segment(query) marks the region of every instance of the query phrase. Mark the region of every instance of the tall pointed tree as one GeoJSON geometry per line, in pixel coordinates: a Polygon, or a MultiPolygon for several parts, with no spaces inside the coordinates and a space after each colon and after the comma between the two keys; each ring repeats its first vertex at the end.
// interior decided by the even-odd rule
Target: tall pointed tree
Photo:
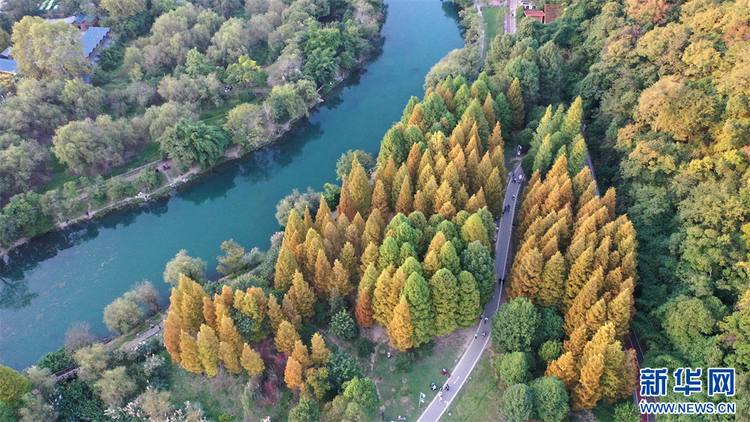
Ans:
{"type": "Polygon", "coordinates": [[[507,100],[511,115],[511,124],[514,129],[518,129],[523,126],[525,118],[525,107],[519,79],[517,78],[513,80],[507,93],[507,100]]]}
{"type": "Polygon", "coordinates": [[[313,362],[309,355],[308,347],[300,340],[296,340],[293,351],[291,357],[296,360],[302,365],[303,369],[305,369],[311,366],[313,362]]]}
{"type": "Polygon", "coordinates": [[[314,282],[316,294],[319,300],[327,300],[332,270],[327,257],[323,250],[319,250],[316,258],[314,282]]]}
{"type": "Polygon", "coordinates": [[[286,245],[282,245],[279,251],[279,256],[275,267],[274,286],[277,290],[281,290],[285,292],[288,290],[292,283],[294,272],[299,270],[299,266],[291,251],[286,245]]]}
{"type": "Polygon", "coordinates": [[[293,352],[295,342],[300,339],[299,335],[293,325],[287,321],[282,321],[275,338],[276,349],[281,353],[290,354],[293,352]]]}
{"type": "Polygon", "coordinates": [[[373,315],[376,321],[383,326],[387,326],[392,316],[391,308],[388,305],[388,300],[391,289],[392,278],[389,269],[382,271],[376,282],[373,298],[373,315]]]}
{"type": "Polygon", "coordinates": [[[235,374],[239,374],[242,370],[242,367],[240,365],[240,357],[235,352],[234,348],[229,344],[224,342],[220,342],[218,353],[218,356],[220,360],[224,365],[228,372],[235,374]]]}
{"type": "Polygon", "coordinates": [[[394,310],[394,316],[388,328],[388,333],[393,347],[400,351],[404,352],[413,346],[413,341],[412,341],[414,330],[411,318],[409,305],[405,297],[402,297],[401,300],[394,310]]]}
{"type": "Polygon", "coordinates": [[[357,211],[356,205],[350,191],[350,185],[347,177],[344,177],[343,180],[341,193],[338,208],[338,215],[345,215],[349,218],[350,222],[354,217],[357,211]]]}
{"type": "Polygon", "coordinates": [[[456,280],[453,274],[448,270],[444,268],[439,270],[434,274],[429,283],[430,295],[432,306],[432,313],[434,317],[433,327],[436,335],[443,336],[451,332],[457,327],[456,316],[459,299],[456,280]]]}
{"type": "Polygon", "coordinates": [[[244,343],[241,359],[241,363],[243,368],[248,371],[248,375],[252,377],[260,375],[265,370],[265,365],[260,355],[246,343],[244,343]]]}
{"type": "Polygon", "coordinates": [[[287,364],[284,372],[286,385],[291,389],[300,388],[303,384],[302,374],[303,370],[302,365],[298,361],[291,357],[287,360],[287,364]]]}
{"type": "Polygon", "coordinates": [[[330,355],[331,355],[331,351],[326,347],[324,340],[319,333],[315,333],[311,340],[311,360],[315,366],[321,366],[326,364],[330,355]]]}
{"type": "Polygon", "coordinates": [[[357,210],[361,215],[365,216],[369,215],[371,205],[372,201],[373,189],[366,172],[364,168],[359,162],[356,156],[355,156],[352,163],[352,168],[349,177],[349,190],[355,206],[357,210]]]}
{"type": "Polygon", "coordinates": [[[197,345],[203,367],[209,377],[215,376],[217,371],[219,355],[218,356],[219,340],[214,331],[207,325],[203,324],[197,336],[197,345]]]}
{"type": "Polygon", "coordinates": [[[194,338],[189,333],[182,329],[180,336],[181,359],[181,363],[184,368],[190,372],[199,373],[203,373],[203,365],[198,347],[194,338]]]}
{"type": "Polygon", "coordinates": [[[413,273],[406,281],[403,290],[403,296],[407,301],[410,313],[410,320],[413,327],[413,332],[412,341],[415,347],[427,342],[432,338],[434,319],[432,312],[432,306],[430,292],[427,281],[422,276],[417,273],[413,273]]]}
{"type": "Polygon", "coordinates": [[[296,271],[293,278],[293,282],[292,286],[289,290],[289,296],[296,311],[304,318],[308,320],[315,314],[314,307],[316,300],[315,294],[308,284],[303,278],[302,274],[298,271],[296,271]]]}
{"type": "Polygon", "coordinates": [[[459,328],[467,328],[473,325],[476,321],[477,315],[481,313],[480,300],[480,296],[477,283],[472,274],[467,271],[461,271],[457,277],[458,283],[457,287],[458,295],[458,300],[456,312],[456,323],[459,328]]]}
{"type": "Polygon", "coordinates": [[[229,344],[234,348],[236,354],[241,353],[243,341],[241,336],[236,328],[234,323],[232,319],[228,316],[224,316],[219,323],[219,338],[220,340],[229,344]]]}
{"type": "Polygon", "coordinates": [[[358,324],[363,327],[371,327],[375,325],[374,312],[372,306],[371,297],[370,292],[366,289],[361,291],[358,299],[357,304],[355,311],[355,316],[358,324]]]}

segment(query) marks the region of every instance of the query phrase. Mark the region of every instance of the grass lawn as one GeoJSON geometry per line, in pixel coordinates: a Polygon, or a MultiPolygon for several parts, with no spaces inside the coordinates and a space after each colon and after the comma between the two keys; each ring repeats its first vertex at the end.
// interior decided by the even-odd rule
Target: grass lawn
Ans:
{"type": "Polygon", "coordinates": [[[216,420],[223,414],[235,415],[239,421],[243,416],[242,399],[244,386],[247,381],[247,374],[241,375],[239,380],[235,375],[229,374],[222,368],[215,377],[209,378],[205,375],[192,373],[179,366],[173,366],[171,389],[173,404],[183,406],[185,401],[200,402],[209,419],[216,420]]]}
{"type": "Polygon", "coordinates": [[[489,50],[491,42],[498,35],[504,34],[505,11],[506,11],[507,7],[504,6],[500,7],[483,7],[482,12],[486,26],[485,50],[489,50]]]}
{"type": "Polygon", "coordinates": [[[499,411],[500,398],[504,385],[500,382],[492,365],[493,353],[490,349],[486,349],[472,372],[471,378],[462,388],[454,401],[454,405],[449,410],[450,416],[447,411],[440,420],[465,422],[482,421],[503,421],[499,411]]]}
{"type": "Polygon", "coordinates": [[[450,373],[458,361],[473,333],[472,329],[462,330],[457,330],[444,338],[435,338],[436,344],[430,356],[415,363],[412,370],[407,373],[402,372],[396,369],[396,353],[392,349],[393,357],[389,360],[387,356],[389,341],[383,327],[372,329],[366,334],[378,344],[376,352],[368,368],[364,368],[366,374],[375,381],[381,398],[385,408],[385,416],[396,420],[399,415],[407,417],[411,421],[416,420],[421,413],[418,403],[419,393],[424,392],[426,396],[422,409],[430,402],[437,393],[430,390],[430,385],[433,381],[440,386],[447,378],[441,374],[442,368],[446,368],[450,373]]]}

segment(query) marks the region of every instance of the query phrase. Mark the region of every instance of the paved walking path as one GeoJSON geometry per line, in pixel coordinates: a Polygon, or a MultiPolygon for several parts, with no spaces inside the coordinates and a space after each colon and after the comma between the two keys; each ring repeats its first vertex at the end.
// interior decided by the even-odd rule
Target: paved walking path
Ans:
{"type": "MultiPolygon", "coordinates": [[[[480,59],[484,58],[485,50],[485,26],[487,25],[483,25],[482,30],[480,36],[479,49],[480,59]]],[[[483,16],[481,8],[481,6],[475,0],[474,5],[478,11],[478,15],[483,21],[483,16]]]]}
{"type": "Polygon", "coordinates": [[[516,20],[515,13],[518,6],[518,0],[507,0],[507,5],[509,10],[506,13],[505,32],[509,34],[516,34],[516,20]]]}
{"type": "MultiPolygon", "coordinates": [[[[479,338],[473,340],[456,366],[450,373],[451,377],[447,380],[452,390],[448,391],[443,390],[443,397],[436,396],[428,406],[418,420],[418,422],[437,422],[450,405],[470,375],[477,362],[490,341],[490,322],[480,322],[476,328],[479,338]],[[481,333],[486,331],[486,337],[482,338],[481,333]]],[[[510,205],[510,210],[501,217],[498,224],[498,234],[496,244],[495,271],[498,278],[504,278],[507,273],[508,259],[513,227],[513,221],[521,183],[512,183],[513,177],[523,175],[523,171],[519,165],[512,173],[506,191],[504,205],[510,205]]],[[[496,288],[491,302],[486,306],[484,314],[491,319],[504,299],[504,285],[500,282],[496,288]]]]}

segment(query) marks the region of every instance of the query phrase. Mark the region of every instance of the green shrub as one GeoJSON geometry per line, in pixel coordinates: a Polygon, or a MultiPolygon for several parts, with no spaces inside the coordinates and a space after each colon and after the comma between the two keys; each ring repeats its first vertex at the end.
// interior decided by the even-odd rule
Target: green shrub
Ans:
{"type": "Polygon", "coordinates": [[[368,339],[364,338],[360,338],[357,345],[357,353],[360,358],[366,358],[375,352],[375,346],[376,344],[372,341],[368,339]]]}
{"type": "Polygon", "coordinates": [[[399,353],[396,359],[396,368],[400,371],[406,373],[410,372],[413,368],[415,361],[415,357],[413,353],[399,353]]]}

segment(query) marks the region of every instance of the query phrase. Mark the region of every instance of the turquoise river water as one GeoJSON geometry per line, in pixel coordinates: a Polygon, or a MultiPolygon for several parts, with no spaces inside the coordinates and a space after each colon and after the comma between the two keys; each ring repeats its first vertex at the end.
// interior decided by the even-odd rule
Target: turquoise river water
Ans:
{"type": "Polygon", "coordinates": [[[107,335],[107,330],[102,321],[102,309],[140,280],[149,279],[159,289],[163,303],[168,299],[168,285],[161,279],[165,264],[181,249],[187,249],[190,256],[199,257],[209,262],[209,275],[214,275],[221,242],[233,238],[248,250],[255,246],[266,249],[271,235],[280,229],[274,215],[277,202],[296,188],[303,191],[309,186],[321,191],[324,183],[335,182],[335,162],[343,152],[354,148],[376,153],[382,137],[391,124],[398,120],[410,95],[423,96],[424,77],[432,66],[451,50],[462,46],[457,15],[451,4],[433,0],[388,0],[388,16],[382,32],[385,42],[379,55],[360,72],[330,94],[324,103],[282,139],[267,148],[221,166],[176,192],[172,197],[114,212],[102,218],[73,228],[39,237],[0,260],[0,363],[18,370],[35,363],[40,357],[63,344],[66,330],[76,321],[86,321],[96,335],[107,335]]]}

